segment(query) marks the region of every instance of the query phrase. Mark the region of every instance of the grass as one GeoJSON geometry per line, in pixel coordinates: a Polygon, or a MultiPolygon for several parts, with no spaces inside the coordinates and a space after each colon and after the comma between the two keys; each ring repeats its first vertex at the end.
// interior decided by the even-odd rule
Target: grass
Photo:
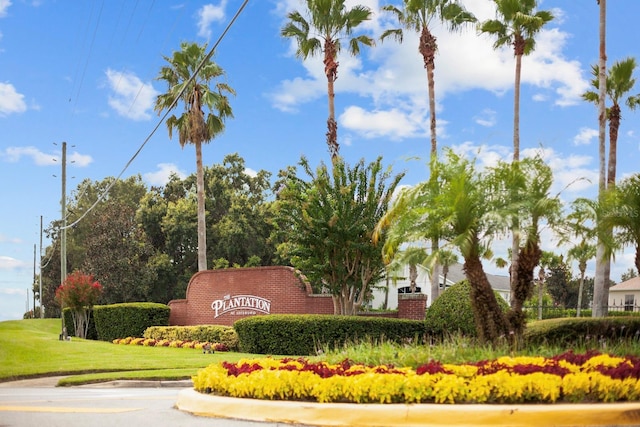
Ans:
{"type": "Polygon", "coordinates": [[[70,341],[59,341],[60,319],[29,319],[23,320],[0,322],[0,381],[57,375],[82,375],[84,383],[122,379],[186,379],[196,374],[199,369],[223,360],[234,361],[251,355],[230,352],[226,353],[204,354],[200,350],[163,347],[159,348],[139,346],[115,345],[109,342],[85,340],[74,338],[70,341]]]}
{"type": "MultiPolygon", "coordinates": [[[[204,354],[200,350],[162,347],[151,347],[113,344],[108,342],[85,340],[74,338],[70,341],[59,341],[60,319],[29,319],[24,320],[0,322],[0,382],[35,377],[67,375],[58,385],[76,385],[117,380],[137,379],[144,380],[171,380],[188,379],[209,364],[225,361],[234,362],[242,358],[257,358],[265,356],[231,352],[226,353],[204,354]]],[[[413,367],[435,360],[445,363],[460,363],[494,359],[503,355],[548,357],[565,352],[569,348],[542,346],[525,348],[514,354],[507,345],[495,347],[478,345],[469,339],[453,336],[438,345],[398,345],[386,342],[370,342],[352,343],[335,350],[325,350],[323,354],[312,359],[338,363],[345,359],[369,365],[389,364],[413,367]]],[[[640,342],[628,341],[601,342],[598,350],[615,355],[640,355],[640,342]]],[[[571,348],[579,354],[595,347],[579,345],[571,348]]]]}

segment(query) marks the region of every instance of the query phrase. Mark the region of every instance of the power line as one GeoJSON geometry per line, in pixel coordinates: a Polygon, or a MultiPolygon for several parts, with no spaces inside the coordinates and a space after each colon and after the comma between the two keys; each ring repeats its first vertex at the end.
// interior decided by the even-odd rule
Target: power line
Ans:
{"type": "Polygon", "coordinates": [[[121,177],[152,137],[182,96],[188,86],[195,78],[202,68],[210,59],[213,55],[216,49],[225,36],[237,19],[249,1],[245,0],[243,2],[218,39],[184,85],[180,92],[178,93],[173,102],[165,112],[138,149],[126,164],[120,173],[109,185],[93,204],[76,220],[72,223],[59,228],[62,230],[73,227],[77,224],[103,200],[113,186],[121,177]]]}

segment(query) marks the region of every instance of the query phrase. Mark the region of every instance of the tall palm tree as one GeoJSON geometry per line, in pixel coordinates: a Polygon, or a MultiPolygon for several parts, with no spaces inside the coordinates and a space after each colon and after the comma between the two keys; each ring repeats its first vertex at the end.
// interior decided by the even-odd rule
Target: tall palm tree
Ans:
{"type": "MultiPolygon", "coordinates": [[[[435,64],[435,55],[438,49],[436,36],[432,33],[432,22],[437,21],[444,24],[451,31],[457,30],[465,24],[477,21],[474,15],[466,10],[457,0],[403,0],[402,7],[394,5],[385,5],[382,9],[395,15],[402,28],[388,29],[381,36],[381,41],[393,36],[397,41],[402,42],[404,34],[403,29],[417,32],[420,36],[418,50],[422,58],[427,75],[430,121],[430,134],[431,144],[430,151],[431,161],[437,157],[437,145],[435,95],[435,80],[434,76],[435,64]]],[[[437,298],[439,291],[439,267],[437,261],[431,267],[431,286],[432,302],[437,298]]],[[[439,244],[436,237],[431,243],[433,252],[437,253],[439,244]]]]}
{"type": "Polygon", "coordinates": [[[493,47],[497,49],[509,45],[513,46],[514,54],[516,60],[515,69],[514,100],[514,123],[513,140],[514,150],[513,157],[515,161],[519,160],[519,120],[520,88],[522,57],[531,53],[535,48],[535,36],[541,31],[545,24],[554,19],[553,14],[549,11],[536,11],[537,0],[494,0],[497,8],[497,18],[482,22],[479,27],[479,31],[497,37],[493,47]]]}
{"type": "Polygon", "coordinates": [[[202,163],[202,144],[207,143],[224,131],[226,118],[234,117],[227,94],[235,95],[235,91],[227,83],[217,82],[213,88],[209,86],[211,81],[225,75],[223,69],[211,60],[211,53],[207,54],[206,47],[194,43],[182,42],[180,51],[175,51],[171,57],[164,57],[168,64],[162,67],[157,78],[168,83],[168,92],[158,95],[154,108],[159,114],[166,110],[170,111],[177,107],[180,102],[184,104],[184,112],[178,116],[174,114],[167,118],[166,122],[170,139],[176,129],[178,133],[179,143],[183,147],[188,143],[194,145],[196,150],[198,223],[197,222],[198,245],[198,271],[207,270],[207,262],[204,173],[202,163]],[[205,114],[203,107],[210,111],[205,114]]]}
{"type": "MultiPolygon", "coordinates": [[[[606,95],[606,0],[597,0],[599,7],[599,40],[598,83],[599,94],[598,99],[599,147],[599,168],[598,195],[599,199],[604,199],[606,190],[606,105],[605,101],[606,95]]],[[[610,258],[606,257],[606,249],[605,242],[598,236],[596,255],[596,264],[594,282],[593,304],[592,317],[605,317],[608,311],[608,287],[610,267],[610,258]]]]}
{"type": "MultiPolygon", "coordinates": [[[[628,95],[635,85],[636,80],[633,76],[636,66],[636,61],[632,56],[625,59],[614,63],[606,75],[606,85],[605,90],[606,96],[611,102],[611,107],[606,108],[606,117],[609,124],[609,155],[607,169],[606,184],[608,190],[615,186],[617,159],[617,143],[622,114],[621,103],[625,103],[630,110],[635,110],[640,104],[640,94],[632,95],[628,95]]],[[[596,92],[599,88],[599,67],[594,65],[592,69],[593,78],[591,82],[595,90],[584,92],[583,99],[598,105],[600,94],[596,92]]]]}
{"type": "Polygon", "coordinates": [[[391,36],[402,43],[404,34],[403,29],[417,32],[420,36],[418,50],[422,57],[427,74],[430,118],[431,156],[435,156],[437,152],[436,117],[435,100],[435,81],[434,77],[435,63],[435,57],[438,47],[436,38],[432,31],[432,22],[437,21],[444,24],[451,31],[457,30],[464,24],[476,22],[475,16],[469,12],[456,0],[403,0],[401,8],[394,5],[384,5],[381,10],[393,13],[403,28],[385,30],[381,36],[382,41],[391,36]]]}
{"type": "MultiPolygon", "coordinates": [[[[288,14],[289,21],[281,30],[281,36],[295,39],[298,45],[296,55],[303,60],[322,52],[328,86],[328,100],[329,114],[327,122],[327,143],[332,160],[336,159],[339,154],[339,147],[337,135],[337,123],[335,119],[335,98],[334,83],[338,75],[338,63],[337,58],[342,46],[342,40],[346,37],[351,37],[354,29],[367,20],[371,18],[372,12],[368,7],[357,5],[350,9],[346,9],[345,0],[306,0],[306,19],[300,12],[295,11],[288,14]]],[[[359,54],[361,45],[372,46],[376,43],[371,37],[361,35],[348,39],[349,53],[355,56],[359,54]]]]}
{"type": "MultiPolygon", "coordinates": [[[[509,45],[513,46],[514,54],[516,60],[515,69],[514,98],[513,147],[513,161],[519,161],[520,155],[520,96],[522,57],[531,53],[535,47],[535,36],[542,30],[543,26],[554,18],[552,13],[548,11],[536,11],[537,5],[537,0],[494,0],[497,8],[497,18],[482,22],[479,27],[479,31],[497,37],[493,47],[497,49],[509,45]]],[[[512,292],[518,281],[518,256],[520,243],[518,225],[517,220],[513,225],[511,280],[512,292]]]]}
{"type": "Polygon", "coordinates": [[[586,239],[582,239],[579,243],[569,249],[567,253],[568,259],[573,260],[578,262],[578,267],[580,272],[580,276],[577,307],[577,317],[581,316],[582,297],[584,286],[585,273],[586,271],[588,261],[596,256],[596,246],[589,243],[586,239]]]}

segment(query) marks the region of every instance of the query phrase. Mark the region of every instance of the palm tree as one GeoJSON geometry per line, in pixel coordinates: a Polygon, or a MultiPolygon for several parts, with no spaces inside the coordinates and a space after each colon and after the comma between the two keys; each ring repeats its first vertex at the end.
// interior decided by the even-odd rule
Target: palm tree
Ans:
{"type": "Polygon", "coordinates": [[[509,45],[513,46],[516,61],[515,70],[514,101],[514,131],[513,138],[514,152],[513,157],[515,161],[519,160],[519,120],[520,88],[522,57],[531,53],[535,48],[535,36],[542,30],[543,26],[554,18],[550,11],[535,11],[537,4],[537,0],[494,0],[497,7],[498,18],[482,22],[479,27],[479,31],[496,37],[494,49],[509,45]]]}
{"type": "MultiPolygon", "coordinates": [[[[509,45],[513,46],[516,61],[515,68],[514,103],[513,148],[514,146],[513,160],[518,162],[520,155],[519,127],[520,119],[520,89],[522,57],[531,53],[535,47],[535,37],[542,29],[544,25],[553,19],[552,13],[548,11],[535,11],[537,4],[537,0],[495,0],[498,18],[485,21],[479,25],[479,31],[496,37],[494,49],[509,45]]],[[[518,280],[518,256],[520,242],[517,218],[513,226],[511,280],[512,294],[518,280]]]]}
{"type": "Polygon", "coordinates": [[[408,190],[404,191],[378,223],[375,236],[383,231],[388,231],[387,238],[392,251],[395,242],[417,240],[431,237],[435,233],[460,254],[464,260],[463,269],[471,287],[471,300],[477,332],[480,339],[495,344],[500,337],[509,335],[509,323],[500,308],[482,265],[482,258],[492,255],[489,248],[492,238],[506,227],[497,198],[493,197],[488,178],[476,172],[473,163],[454,154],[451,150],[446,150],[446,161],[432,163],[432,177],[408,190]],[[432,181],[437,181],[440,185],[440,190],[433,191],[432,181]]]}
{"type": "MultiPolygon", "coordinates": [[[[623,60],[615,62],[607,74],[605,92],[612,105],[606,109],[606,115],[609,125],[609,153],[606,182],[607,188],[609,189],[615,186],[617,157],[617,142],[622,115],[620,102],[624,102],[630,110],[635,110],[640,104],[640,94],[632,95],[627,97],[628,93],[633,89],[636,81],[633,77],[633,73],[636,67],[636,62],[633,57],[629,57],[623,60]]],[[[588,91],[583,94],[583,99],[598,105],[600,96],[598,92],[594,91],[588,91]]],[[[594,77],[591,82],[594,89],[599,90],[599,67],[594,65],[592,68],[592,73],[594,77]]]]}
{"type": "MultiPolygon", "coordinates": [[[[288,14],[289,21],[281,30],[281,36],[289,38],[294,38],[298,43],[296,55],[303,60],[322,52],[324,57],[323,61],[328,84],[328,100],[329,114],[327,122],[327,143],[332,160],[336,159],[339,154],[339,147],[337,135],[337,123],[335,119],[334,90],[334,83],[338,75],[338,66],[337,57],[342,45],[341,40],[352,35],[353,30],[365,21],[371,18],[372,12],[368,7],[357,5],[347,11],[344,0],[306,0],[306,10],[307,20],[300,12],[295,11],[288,14]]],[[[365,35],[361,35],[348,39],[349,53],[355,56],[359,54],[361,45],[372,46],[376,43],[373,39],[365,35]]]]}
{"type": "Polygon", "coordinates": [[[167,82],[169,91],[158,96],[154,108],[158,113],[174,110],[180,101],[184,104],[185,111],[179,116],[171,115],[166,121],[170,139],[175,128],[178,132],[179,142],[182,147],[189,143],[194,145],[196,149],[198,222],[197,226],[198,242],[198,271],[207,270],[207,265],[204,176],[202,162],[202,144],[207,143],[224,131],[226,118],[233,117],[227,94],[235,95],[235,91],[225,83],[217,82],[213,90],[209,85],[211,81],[224,75],[224,70],[210,59],[213,52],[206,54],[206,47],[194,43],[182,42],[180,51],[175,51],[171,57],[164,57],[168,64],[162,67],[157,79],[167,82]],[[205,115],[203,107],[208,108],[210,112],[205,115]]]}
{"type": "Polygon", "coordinates": [[[511,308],[509,315],[509,321],[514,333],[518,336],[523,333],[526,320],[523,310],[525,301],[532,296],[534,281],[534,270],[539,265],[542,255],[540,235],[540,230],[543,224],[551,228],[556,228],[561,215],[561,202],[557,196],[551,196],[550,192],[553,182],[553,174],[551,169],[540,156],[536,156],[512,163],[501,162],[495,169],[494,175],[496,179],[494,190],[505,198],[501,202],[505,213],[513,218],[517,218],[522,228],[524,244],[519,248],[515,287],[512,283],[511,308]]]}
{"type": "Polygon", "coordinates": [[[612,202],[613,203],[612,210],[614,214],[606,216],[605,225],[611,228],[616,227],[619,231],[615,240],[626,245],[633,245],[635,248],[635,268],[640,272],[640,221],[637,219],[640,211],[640,174],[637,174],[625,179],[618,185],[613,193],[612,202]]]}
{"type": "Polygon", "coordinates": [[[594,258],[596,254],[596,246],[587,242],[587,240],[583,239],[576,245],[570,248],[567,254],[569,259],[577,261],[580,274],[577,308],[577,317],[581,316],[582,297],[584,286],[584,282],[587,263],[590,259],[594,258]]]}
{"type": "MultiPolygon", "coordinates": [[[[607,79],[606,76],[606,0],[597,0],[599,5],[599,40],[598,85],[599,93],[598,100],[599,148],[599,168],[598,195],[599,199],[604,199],[606,190],[606,102],[605,104],[607,79]]],[[[610,268],[610,259],[606,257],[605,253],[607,252],[604,241],[599,236],[597,241],[596,258],[596,264],[594,282],[593,304],[592,317],[605,317],[608,311],[608,287],[610,268]]]]}
{"type": "MultiPolygon", "coordinates": [[[[630,57],[615,63],[604,77],[604,89],[600,90],[601,81],[600,66],[592,66],[592,72],[593,76],[592,85],[597,91],[588,91],[582,95],[586,101],[593,102],[600,107],[601,101],[601,96],[607,98],[611,101],[612,105],[609,109],[604,104],[605,117],[609,124],[609,157],[606,172],[604,170],[605,152],[601,156],[603,178],[605,182],[601,184],[603,191],[609,191],[615,188],[617,168],[617,142],[621,118],[622,118],[620,102],[623,101],[633,111],[640,103],[640,95],[627,96],[628,92],[632,90],[635,83],[633,73],[636,67],[636,62],[634,58],[630,57]]],[[[610,271],[610,259],[605,258],[598,264],[602,270],[600,275],[596,274],[596,283],[594,292],[598,297],[599,305],[605,307],[608,303],[608,286],[610,271]]],[[[602,129],[603,137],[606,130],[602,129]]],[[[604,316],[606,309],[602,308],[604,316]]],[[[604,126],[606,128],[606,121],[604,126]]]]}
{"type": "MultiPolygon", "coordinates": [[[[418,50],[422,57],[427,74],[427,78],[429,98],[431,145],[431,156],[435,156],[437,152],[435,94],[435,81],[434,77],[435,63],[435,55],[438,49],[437,41],[430,28],[431,23],[436,20],[444,24],[452,31],[459,29],[462,25],[476,21],[475,16],[469,12],[456,0],[403,0],[402,8],[392,5],[383,6],[382,10],[393,13],[402,27],[408,30],[416,31],[420,36],[418,50]]],[[[386,30],[381,36],[381,42],[390,36],[401,42],[403,41],[403,28],[386,30]]]]}
{"type": "MultiPolygon", "coordinates": [[[[430,27],[433,21],[436,20],[444,24],[452,31],[459,29],[462,25],[476,21],[475,16],[469,12],[456,0],[404,0],[401,8],[394,5],[383,6],[383,10],[393,13],[402,27],[408,30],[417,32],[420,36],[418,50],[422,58],[427,74],[430,120],[430,133],[431,143],[430,152],[431,160],[435,159],[437,155],[436,114],[435,101],[435,81],[434,77],[435,63],[435,57],[438,47],[436,38],[433,34],[430,27]]],[[[439,291],[439,284],[438,263],[436,262],[432,265],[431,284],[432,302],[437,298],[439,291]]],[[[385,30],[381,36],[381,42],[388,37],[392,37],[402,43],[404,34],[402,28],[385,30]]],[[[436,237],[431,241],[433,253],[437,252],[439,243],[436,237]]]]}
{"type": "Polygon", "coordinates": [[[453,252],[449,250],[440,250],[437,255],[437,262],[442,266],[443,284],[443,289],[447,288],[446,287],[447,278],[449,270],[449,267],[457,263],[458,261],[458,256],[453,252]]]}

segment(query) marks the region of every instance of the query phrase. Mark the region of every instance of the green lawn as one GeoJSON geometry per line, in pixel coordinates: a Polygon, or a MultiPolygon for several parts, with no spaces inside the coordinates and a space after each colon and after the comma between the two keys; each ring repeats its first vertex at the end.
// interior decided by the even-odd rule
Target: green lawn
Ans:
{"type": "MultiPolygon", "coordinates": [[[[207,365],[224,360],[234,361],[250,355],[239,353],[226,353],[204,354],[200,350],[162,347],[163,348],[123,345],[116,345],[108,342],[85,340],[74,338],[70,341],[59,341],[61,325],[59,319],[28,319],[22,320],[0,322],[0,382],[30,377],[98,373],[102,374],[84,375],[76,381],[83,383],[121,379],[183,379],[188,378],[207,365]]],[[[67,383],[75,382],[72,377],[67,383]]]]}

